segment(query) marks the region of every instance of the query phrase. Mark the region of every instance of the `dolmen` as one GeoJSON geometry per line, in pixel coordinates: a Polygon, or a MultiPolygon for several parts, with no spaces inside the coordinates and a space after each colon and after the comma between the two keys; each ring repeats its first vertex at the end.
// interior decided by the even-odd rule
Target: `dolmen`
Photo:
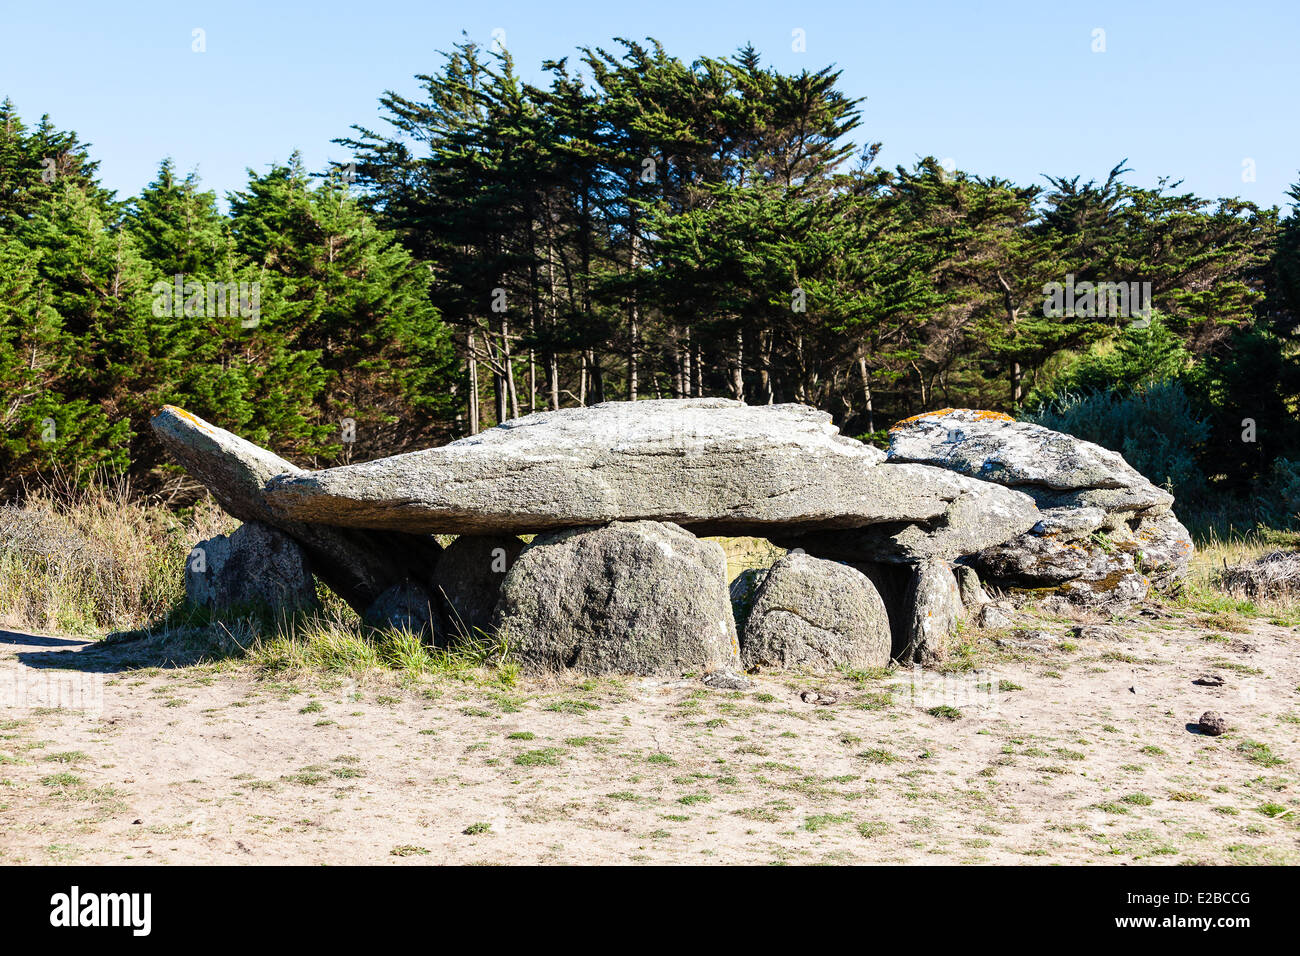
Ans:
{"type": "Polygon", "coordinates": [[[244,527],[197,545],[185,574],[189,600],[217,609],[241,606],[252,597],[287,611],[315,607],[313,576],[328,585],[371,626],[409,630],[440,646],[488,638],[502,643],[527,670],[665,675],[745,668],[862,669],[897,661],[939,666],[953,652],[963,627],[990,601],[987,589],[1118,608],[1185,574],[1191,541],[1172,513],[1172,498],[1104,448],[996,413],[948,409],[899,422],[887,453],[839,434],[828,414],[797,404],[750,406],[723,398],[618,402],[527,415],[445,446],[312,472],[173,406],[155,416],[153,430],[171,454],[244,527]],[[766,537],[788,552],[769,568],[749,569],[730,582],[721,535],[766,537]],[[456,536],[445,549],[435,536],[456,536]]]}

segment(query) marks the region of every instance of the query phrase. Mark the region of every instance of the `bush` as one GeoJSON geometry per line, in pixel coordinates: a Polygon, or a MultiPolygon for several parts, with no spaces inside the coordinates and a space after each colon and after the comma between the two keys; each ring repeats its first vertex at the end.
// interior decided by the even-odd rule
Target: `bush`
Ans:
{"type": "Polygon", "coordinates": [[[84,487],[73,481],[46,486],[29,493],[24,500],[0,506],[0,622],[11,627],[68,633],[86,633],[139,628],[163,617],[183,599],[183,567],[190,550],[199,539],[232,530],[236,523],[209,503],[201,503],[183,520],[160,506],[148,506],[130,501],[129,487],[92,480],[84,487]]]}
{"type": "Polygon", "coordinates": [[[1096,346],[1071,361],[1055,376],[1045,392],[1038,396],[1030,395],[1030,405],[1037,398],[1044,400],[1069,392],[1128,391],[1155,383],[1178,379],[1188,370],[1192,361],[1179,336],[1167,327],[1163,317],[1156,313],[1146,327],[1131,326],[1124,329],[1111,341],[1096,346]]]}
{"type": "Polygon", "coordinates": [[[1272,464],[1260,498],[1260,507],[1269,514],[1274,524],[1285,527],[1294,526],[1300,519],[1300,462],[1284,458],[1276,458],[1272,464]]]}
{"type": "Polygon", "coordinates": [[[1208,421],[1197,416],[1182,385],[1175,381],[1163,381],[1129,389],[1066,393],[1046,401],[1022,418],[1028,421],[1087,440],[1120,453],[1128,463],[1153,482],[1171,491],[1179,501],[1194,502],[1206,498],[1206,479],[1195,454],[1211,433],[1208,421]]]}

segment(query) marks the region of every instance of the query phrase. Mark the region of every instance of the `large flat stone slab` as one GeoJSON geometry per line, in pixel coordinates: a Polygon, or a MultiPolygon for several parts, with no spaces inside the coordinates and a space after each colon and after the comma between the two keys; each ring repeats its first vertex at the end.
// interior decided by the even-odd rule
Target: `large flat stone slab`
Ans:
{"type": "Polygon", "coordinates": [[[533,414],[442,447],[315,472],[290,471],[267,482],[265,499],[283,520],[379,529],[447,533],[528,533],[621,520],[669,521],[699,534],[768,535],[774,531],[797,532],[854,528],[886,522],[923,522],[947,517],[952,503],[981,484],[937,467],[885,465],[883,452],[840,435],[827,414],[802,405],[749,406],[723,398],[622,402],[533,414]]]}
{"type": "Polygon", "coordinates": [[[441,549],[430,536],[340,528],[288,519],[268,506],[262,488],[275,475],[303,473],[301,469],[271,452],[176,407],[167,406],[150,422],[157,437],[175,460],[206,487],[226,512],[245,522],[259,522],[279,529],[300,543],[308,553],[313,571],[362,614],[387,590],[407,579],[409,567],[431,569],[441,549]]]}
{"type": "MultiPolygon", "coordinates": [[[[854,529],[773,535],[773,540],[782,547],[801,550],[826,559],[851,562],[878,561],[909,564],[934,558],[950,560],[995,546],[1035,527],[1043,519],[1032,498],[1018,491],[988,482],[962,478],[962,490],[939,517],[919,521],[882,523],[854,529]]],[[[919,465],[897,465],[914,475],[919,465]]]]}

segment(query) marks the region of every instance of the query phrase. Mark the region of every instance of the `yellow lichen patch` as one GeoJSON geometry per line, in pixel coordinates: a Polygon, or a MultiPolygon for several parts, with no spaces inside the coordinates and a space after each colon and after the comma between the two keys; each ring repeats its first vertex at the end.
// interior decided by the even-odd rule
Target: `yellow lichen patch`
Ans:
{"type": "Polygon", "coordinates": [[[950,407],[909,417],[898,422],[890,428],[890,433],[910,424],[928,418],[939,418],[959,412],[969,413],[977,421],[1003,421],[1012,422],[1016,420],[1011,416],[1001,412],[977,409],[959,409],[950,407]]]}
{"type": "Polygon", "coordinates": [[[205,427],[205,423],[194,415],[183,409],[172,405],[164,405],[163,410],[172,412],[196,427],[201,429],[205,427]]]}

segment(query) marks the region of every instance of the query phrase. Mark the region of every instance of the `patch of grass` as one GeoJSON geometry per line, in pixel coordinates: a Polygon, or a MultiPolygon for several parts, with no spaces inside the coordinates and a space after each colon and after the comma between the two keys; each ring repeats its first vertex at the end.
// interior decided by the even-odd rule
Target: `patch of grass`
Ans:
{"type": "Polygon", "coordinates": [[[1273,754],[1268,745],[1264,743],[1247,740],[1238,744],[1236,750],[1252,762],[1263,767],[1272,767],[1279,766],[1287,761],[1273,754]]]}
{"type": "Polygon", "coordinates": [[[1099,810],[1100,812],[1119,815],[1126,814],[1130,812],[1127,806],[1119,803],[1109,802],[1094,805],[1093,809],[1099,810]]]}
{"type": "Polygon", "coordinates": [[[600,709],[600,705],[589,701],[574,699],[566,699],[552,702],[544,707],[545,711],[570,714],[581,714],[586,712],[600,709]]]}
{"type": "Polygon", "coordinates": [[[792,811],[793,807],[783,801],[776,801],[760,807],[745,807],[731,811],[735,815],[755,822],[775,823],[780,822],[784,816],[792,811]]]}
{"type": "Polygon", "coordinates": [[[393,847],[390,851],[390,855],[398,857],[405,857],[417,855],[426,855],[430,853],[428,849],[415,845],[400,845],[393,847]]]}
{"type": "Polygon", "coordinates": [[[323,782],[328,778],[325,774],[313,769],[307,769],[294,774],[282,775],[281,780],[291,783],[295,783],[306,786],[314,786],[323,782]]]}
{"type": "Polygon", "coordinates": [[[519,754],[513,758],[513,763],[520,766],[551,766],[560,764],[560,758],[563,753],[561,749],[552,747],[529,751],[519,754]]]}
{"type": "Polygon", "coordinates": [[[870,763],[881,764],[891,764],[899,761],[901,759],[886,749],[872,748],[859,753],[858,757],[870,763]]]}
{"type": "Polygon", "coordinates": [[[508,734],[506,739],[513,740],[531,740],[536,739],[536,733],[525,731],[518,731],[508,734]]]}
{"type": "Polygon", "coordinates": [[[645,760],[649,763],[668,765],[675,765],[676,761],[667,754],[657,752],[649,755],[645,760]]]}
{"type": "MultiPolygon", "coordinates": [[[[356,676],[372,670],[392,670],[409,677],[442,676],[512,687],[517,680],[518,666],[507,659],[504,641],[484,634],[462,639],[452,648],[429,647],[418,635],[405,630],[378,630],[365,627],[355,614],[332,593],[326,592],[325,610],[275,622],[274,630],[254,626],[236,642],[246,649],[246,659],[266,677],[318,671],[356,676]]],[[[375,701],[381,704],[400,704],[401,698],[381,694],[375,701]]]]}
{"type": "Polygon", "coordinates": [[[1126,795],[1121,798],[1124,803],[1139,806],[1149,806],[1155,801],[1149,796],[1141,792],[1137,792],[1126,795]]]}
{"type": "Polygon", "coordinates": [[[130,484],[94,474],[85,485],[60,477],[29,489],[22,501],[0,506],[0,615],[29,630],[84,634],[140,628],[161,619],[183,600],[183,580],[180,573],[194,541],[232,530],[237,524],[213,504],[203,500],[181,518],[166,508],[132,501],[130,484]]]}
{"type": "Polygon", "coordinates": [[[927,709],[926,713],[937,718],[953,721],[963,718],[963,713],[958,709],[948,705],[941,705],[927,709]]]}
{"type": "Polygon", "coordinates": [[[894,695],[889,691],[871,691],[863,694],[855,698],[853,703],[856,709],[867,711],[878,711],[887,709],[894,704],[894,695]]]}
{"type": "Polygon", "coordinates": [[[685,805],[691,805],[709,802],[712,800],[712,795],[702,792],[695,793],[686,795],[678,798],[677,802],[685,805]]]}
{"type": "Polygon", "coordinates": [[[77,787],[83,785],[84,781],[79,777],[71,773],[64,772],[44,776],[40,781],[42,785],[53,788],[57,787],[62,788],[77,787]]]}
{"type": "Polygon", "coordinates": [[[76,764],[90,759],[84,752],[78,751],[68,751],[45,755],[42,759],[47,762],[53,762],[69,764],[76,764]]]}
{"type": "Polygon", "coordinates": [[[1262,805],[1255,809],[1260,813],[1271,818],[1276,818],[1291,814],[1293,811],[1289,808],[1279,804],[1270,802],[1262,805]]]}
{"type": "Polygon", "coordinates": [[[888,667],[876,667],[867,669],[855,669],[843,668],[841,672],[846,679],[860,684],[885,679],[892,675],[892,670],[888,667]]]}
{"type": "Polygon", "coordinates": [[[485,834],[490,832],[492,827],[490,823],[484,822],[476,822],[466,827],[462,832],[463,835],[471,836],[485,834]]]}
{"type": "Polygon", "coordinates": [[[803,824],[803,829],[809,832],[816,832],[830,826],[849,822],[852,818],[852,814],[822,814],[808,817],[803,824]]]}

